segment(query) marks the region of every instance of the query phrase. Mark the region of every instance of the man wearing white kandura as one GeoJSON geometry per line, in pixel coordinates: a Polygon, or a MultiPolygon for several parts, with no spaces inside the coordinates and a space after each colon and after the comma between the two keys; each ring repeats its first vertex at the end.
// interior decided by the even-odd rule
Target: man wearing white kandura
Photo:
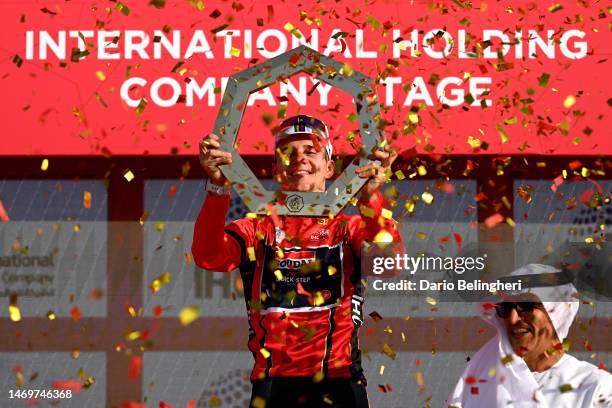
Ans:
{"type": "Polygon", "coordinates": [[[447,401],[447,408],[495,407],[516,408],[575,408],[612,407],[612,374],[587,362],[579,360],[565,352],[563,342],[577,313],[579,305],[576,289],[562,272],[548,265],[531,264],[512,272],[511,277],[534,282],[532,287],[505,297],[501,303],[481,303],[482,317],[496,328],[497,334],[473,356],[447,401]]]}

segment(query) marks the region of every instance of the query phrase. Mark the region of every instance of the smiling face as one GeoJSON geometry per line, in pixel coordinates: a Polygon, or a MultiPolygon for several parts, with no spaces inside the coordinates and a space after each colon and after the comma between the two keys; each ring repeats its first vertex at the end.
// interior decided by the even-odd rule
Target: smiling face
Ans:
{"type": "Polygon", "coordinates": [[[538,303],[532,310],[526,309],[521,310],[520,303],[518,308],[514,307],[510,309],[508,316],[503,319],[511,345],[516,354],[522,357],[526,360],[536,359],[545,354],[557,344],[559,343],[556,332],[550,319],[542,304],[538,303]]]}
{"type": "Polygon", "coordinates": [[[285,191],[316,192],[321,192],[325,191],[325,181],[333,176],[334,164],[332,160],[328,160],[324,149],[319,144],[315,145],[310,134],[298,134],[281,141],[278,145],[275,157],[275,177],[285,191]]]}

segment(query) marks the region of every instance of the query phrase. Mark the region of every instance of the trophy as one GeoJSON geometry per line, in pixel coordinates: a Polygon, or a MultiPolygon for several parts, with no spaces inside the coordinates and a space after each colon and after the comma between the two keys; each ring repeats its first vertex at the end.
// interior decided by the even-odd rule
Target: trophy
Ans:
{"type": "Polygon", "coordinates": [[[368,180],[356,176],[355,169],[372,162],[367,157],[384,142],[380,127],[381,121],[380,110],[373,80],[369,77],[304,45],[303,45],[236,74],[229,78],[214,127],[214,132],[220,139],[221,148],[232,154],[232,164],[220,166],[222,172],[232,185],[250,211],[259,214],[268,214],[274,211],[278,215],[301,216],[333,216],[339,213],[368,180]],[[245,163],[236,149],[235,144],[239,128],[250,94],[258,91],[280,80],[300,73],[306,73],[317,79],[346,92],[352,96],[356,109],[363,148],[356,152],[355,158],[324,192],[271,191],[266,189],[245,163]]]}

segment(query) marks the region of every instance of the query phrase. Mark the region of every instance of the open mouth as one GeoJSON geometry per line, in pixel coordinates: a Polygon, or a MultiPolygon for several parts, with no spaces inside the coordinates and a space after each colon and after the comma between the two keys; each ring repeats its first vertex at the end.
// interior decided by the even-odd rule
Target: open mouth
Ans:
{"type": "Polygon", "coordinates": [[[312,174],[313,173],[307,170],[298,170],[290,173],[291,176],[300,176],[312,174]]]}
{"type": "Polygon", "coordinates": [[[513,337],[521,337],[526,334],[531,333],[531,330],[529,328],[523,327],[516,327],[511,330],[511,333],[513,337]]]}

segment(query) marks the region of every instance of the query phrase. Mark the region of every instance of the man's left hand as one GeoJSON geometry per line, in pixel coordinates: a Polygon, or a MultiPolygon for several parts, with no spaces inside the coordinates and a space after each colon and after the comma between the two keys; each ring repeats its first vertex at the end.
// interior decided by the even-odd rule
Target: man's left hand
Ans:
{"type": "Polygon", "coordinates": [[[369,179],[362,190],[362,197],[367,199],[387,181],[387,175],[391,170],[391,166],[399,154],[397,152],[391,145],[387,144],[381,149],[375,150],[368,158],[376,161],[370,164],[357,168],[356,173],[359,177],[369,179]]]}

